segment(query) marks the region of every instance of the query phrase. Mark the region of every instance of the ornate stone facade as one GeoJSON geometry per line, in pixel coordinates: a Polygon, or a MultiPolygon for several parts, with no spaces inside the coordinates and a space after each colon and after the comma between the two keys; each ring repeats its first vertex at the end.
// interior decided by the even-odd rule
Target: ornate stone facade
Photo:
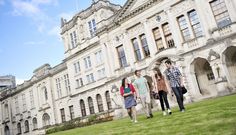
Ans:
{"type": "MultiPolygon", "coordinates": [[[[64,43],[65,53],[65,59],[62,63],[52,68],[47,64],[34,71],[34,76],[23,84],[14,89],[10,90],[8,94],[1,99],[0,123],[1,133],[5,135],[9,134],[38,134],[43,133],[45,127],[50,125],[59,124],[77,117],[80,117],[85,120],[92,114],[101,114],[108,113],[116,118],[126,115],[122,98],[119,93],[119,89],[122,77],[128,77],[131,81],[135,79],[133,73],[137,69],[141,69],[143,74],[151,83],[152,69],[157,66],[163,72],[165,69],[164,61],[168,58],[172,60],[175,66],[179,67],[184,77],[184,83],[189,91],[185,96],[185,102],[191,102],[207,98],[233,93],[236,91],[236,16],[236,2],[232,0],[135,0],[127,0],[123,7],[111,3],[107,0],[98,0],[85,10],[77,14],[68,22],[62,19],[61,23],[61,35],[64,43]],[[223,15],[217,14],[221,11],[223,15]]],[[[172,105],[175,105],[174,99],[169,97],[172,105]]],[[[153,105],[157,108],[157,103],[155,100],[153,105]]],[[[141,106],[137,105],[138,111],[141,106]]]]}

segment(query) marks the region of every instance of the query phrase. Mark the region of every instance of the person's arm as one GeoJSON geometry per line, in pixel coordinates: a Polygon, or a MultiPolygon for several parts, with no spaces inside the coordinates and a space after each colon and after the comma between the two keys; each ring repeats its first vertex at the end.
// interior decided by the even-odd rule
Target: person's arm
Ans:
{"type": "Polygon", "coordinates": [[[136,91],[136,95],[138,99],[140,97],[139,94],[139,90],[135,83],[133,83],[133,86],[136,91]]]}
{"type": "Polygon", "coordinates": [[[153,91],[158,92],[157,81],[155,77],[156,76],[152,76],[153,84],[152,84],[154,89],[153,90],[153,91]]]}
{"type": "Polygon", "coordinates": [[[183,87],[184,85],[183,81],[183,77],[179,69],[176,67],[176,69],[178,73],[180,81],[180,86],[183,87]]]}
{"type": "Polygon", "coordinates": [[[149,85],[146,79],[144,77],[146,87],[148,92],[150,93],[150,90],[149,85]]]}
{"type": "Polygon", "coordinates": [[[173,93],[172,89],[170,85],[170,82],[166,74],[164,74],[164,79],[167,89],[168,93],[170,90],[171,94],[172,96],[173,94],[173,93]]]}
{"type": "Polygon", "coordinates": [[[131,83],[130,85],[131,91],[135,98],[136,99],[137,98],[137,94],[135,89],[133,85],[131,83]]]}

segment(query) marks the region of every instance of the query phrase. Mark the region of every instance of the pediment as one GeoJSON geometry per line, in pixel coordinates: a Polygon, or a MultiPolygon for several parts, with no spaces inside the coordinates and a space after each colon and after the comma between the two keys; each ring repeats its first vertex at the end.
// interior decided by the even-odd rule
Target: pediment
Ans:
{"type": "Polygon", "coordinates": [[[144,10],[148,7],[152,5],[154,3],[164,1],[162,0],[128,0],[122,8],[118,14],[115,19],[115,21],[118,21],[123,19],[129,16],[134,15],[136,15],[134,14],[140,12],[144,10]]]}

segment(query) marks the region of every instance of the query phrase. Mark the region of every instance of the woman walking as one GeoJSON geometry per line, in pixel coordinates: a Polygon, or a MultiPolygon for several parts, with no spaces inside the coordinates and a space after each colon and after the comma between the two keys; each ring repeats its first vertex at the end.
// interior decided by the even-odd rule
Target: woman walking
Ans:
{"type": "Polygon", "coordinates": [[[120,93],[124,98],[125,103],[125,107],[127,110],[128,114],[131,119],[131,122],[132,120],[135,124],[137,122],[136,115],[136,111],[135,106],[137,105],[136,101],[135,97],[136,99],[136,92],[132,84],[128,83],[128,79],[127,78],[123,78],[122,80],[122,84],[120,88],[120,93]]]}
{"type": "Polygon", "coordinates": [[[166,83],[164,78],[162,74],[159,69],[155,68],[154,71],[155,72],[154,79],[154,83],[155,91],[156,89],[159,95],[159,98],[161,106],[163,113],[163,115],[166,115],[167,114],[165,108],[164,103],[165,103],[167,110],[168,114],[170,115],[172,113],[170,109],[169,103],[167,97],[168,92],[166,83]]]}

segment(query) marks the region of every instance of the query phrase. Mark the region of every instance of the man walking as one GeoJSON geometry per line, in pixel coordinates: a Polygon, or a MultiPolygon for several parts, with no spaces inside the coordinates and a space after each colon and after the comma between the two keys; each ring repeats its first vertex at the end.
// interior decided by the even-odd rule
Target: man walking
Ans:
{"type": "Polygon", "coordinates": [[[183,83],[183,78],[178,68],[173,66],[171,61],[169,59],[165,61],[165,64],[167,68],[164,72],[166,77],[166,79],[168,83],[175,95],[179,106],[179,108],[181,112],[185,112],[185,108],[183,102],[183,98],[182,87],[184,86],[183,83]]]}
{"type": "Polygon", "coordinates": [[[137,95],[138,97],[141,101],[141,103],[145,110],[147,118],[152,118],[153,116],[151,109],[151,103],[150,92],[147,80],[143,77],[142,78],[141,73],[138,69],[137,71],[136,69],[135,74],[137,78],[134,82],[135,83],[133,83],[136,88],[137,92],[137,95]]]}

